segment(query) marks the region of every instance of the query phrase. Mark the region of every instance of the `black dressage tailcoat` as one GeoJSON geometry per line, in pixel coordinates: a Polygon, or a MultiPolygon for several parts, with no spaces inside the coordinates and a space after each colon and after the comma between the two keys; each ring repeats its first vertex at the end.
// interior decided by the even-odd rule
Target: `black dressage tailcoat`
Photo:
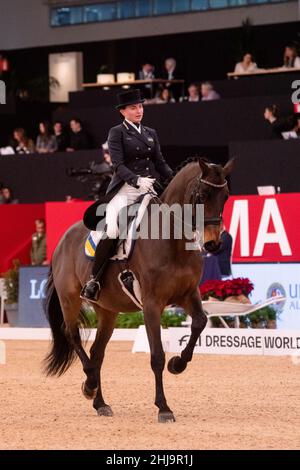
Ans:
{"type": "Polygon", "coordinates": [[[150,176],[159,180],[164,180],[172,175],[172,171],[164,159],[162,155],[157,135],[155,130],[145,126],[141,126],[141,134],[132,126],[128,122],[124,121],[123,123],[112,128],[109,133],[108,140],[108,146],[114,168],[114,173],[110,184],[108,188],[107,193],[111,191],[121,182],[126,182],[133,186],[137,185],[138,175],[143,177],[150,176]]]}
{"type": "Polygon", "coordinates": [[[89,207],[85,213],[84,218],[84,223],[89,229],[94,230],[97,224],[101,219],[95,216],[96,210],[99,204],[108,203],[116,194],[125,181],[130,185],[137,187],[137,181],[139,176],[145,177],[147,176],[152,177],[159,181],[163,181],[173,175],[172,171],[164,159],[162,155],[157,135],[155,130],[145,126],[141,126],[141,134],[125,120],[123,123],[112,128],[109,133],[108,140],[108,146],[113,165],[114,171],[112,179],[107,190],[106,196],[89,207]]]}

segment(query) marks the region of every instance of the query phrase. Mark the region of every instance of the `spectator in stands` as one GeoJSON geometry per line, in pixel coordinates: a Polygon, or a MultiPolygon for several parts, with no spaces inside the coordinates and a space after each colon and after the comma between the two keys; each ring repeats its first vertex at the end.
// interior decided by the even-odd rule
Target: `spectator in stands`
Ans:
{"type": "Polygon", "coordinates": [[[229,278],[232,274],[231,267],[231,263],[232,249],[233,241],[232,237],[229,232],[225,229],[225,227],[222,220],[220,230],[221,228],[220,240],[221,238],[221,245],[219,249],[213,256],[216,256],[219,264],[222,279],[229,278]]]}
{"type": "Polygon", "coordinates": [[[14,131],[13,136],[15,143],[14,145],[15,153],[20,154],[27,154],[34,153],[35,151],[35,146],[33,141],[26,136],[26,131],[22,128],[16,128],[14,131]]]}
{"type": "Polygon", "coordinates": [[[257,64],[253,61],[253,57],[250,53],[246,53],[243,57],[243,60],[235,65],[235,68],[234,73],[242,74],[251,73],[255,72],[257,69],[257,64]]]}
{"type": "Polygon", "coordinates": [[[201,85],[201,94],[202,96],[201,101],[207,101],[216,100],[220,99],[220,95],[214,90],[213,85],[209,82],[203,82],[201,85]]]}
{"type": "MultiPolygon", "coordinates": [[[[163,78],[169,80],[175,80],[179,78],[176,60],[174,58],[170,57],[165,60],[164,65],[163,78]]],[[[181,88],[180,84],[175,84],[170,82],[166,82],[163,87],[169,89],[172,93],[175,100],[178,101],[181,93],[181,88]]]]}
{"type": "Polygon", "coordinates": [[[36,232],[32,236],[32,242],[30,255],[31,257],[31,265],[47,265],[46,254],[46,240],[45,223],[45,219],[37,219],[35,222],[36,232]]]}
{"type": "Polygon", "coordinates": [[[67,148],[67,151],[70,152],[77,150],[85,150],[90,148],[89,135],[83,130],[82,126],[82,122],[77,118],[73,118],[70,122],[71,133],[70,142],[70,147],[67,148]]]}
{"type": "Polygon", "coordinates": [[[41,121],[39,124],[39,129],[40,133],[37,137],[36,146],[36,151],[41,154],[50,153],[56,152],[57,148],[56,140],[55,136],[50,133],[50,127],[49,123],[45,121],[41,121]]]}
{"type": "Polygon", "coordinates": [[[300,68],[300,57],[298,56],[297,49],[294,45],[289,45],[285,47],[283,62],[283,67],[286,68],[300,68]]]}
{"type": "Polygon", "coordinates": [[[56,140],[57,151],[60,152],[64,152],[69,146],[69,137],[67,133],[65,131],[62,122],[58,121],[56,121],[53,126],[55,140],[56,140]]]}
{"type": "Polygon", "coordinates": [[[172,80],[176,78],[176,72],[175,72],[177,64],[175,59],[173,58],[167,58],[164,63],[164,78],[169,79],[167,80],[172,80]]]}
{"type": "Polygon", "coordinates": [[[18,200],[13,197],[13,195],[12,191],[9,187],[5,186],[3,186],[1,190],[0,204],[17,204],[18,202],[18,200]]]}
{"type": "MultiPolygon", "coordinates": [[[[154,71],[154,65],[149,62],[145,61],[142,65],[142,69],[139,71],[138,75],[138,79],[141,80],[151,80],[155,78],[154,71]]],[[[152,92],[153,94],[152,85],[150,84],[145,84],[144,87],[144,95],[145,99],[152,98],[152,92]]]]}
{"type": "Polygon", "coordinates": [[[266,107],[264,112],[264,116],[265,120],[267,120],[269,124],[269,138],[274,139],[283,139],[282,134],[286,129],[286,125],[285,121],[281,118],[279,118],[279,109],[277,105],[273,104],[271,105],[266,107]]]}
{"type": "Polygon", "coordinates": [[[150,80],[155,78],[154,71],[154,65],[147,61],[142,64],[142,68],[139,72],[138,76],[139,80],[150,80]]]}
{"type": "Polygon", "coordinates": [[[154,104],[162,104],[171,103],[175,103],[175,99],[173,97],[172,92],[169,88],[165,88],[161,90],[157,98],[156,97],[153,101],[154,104]]]}
{"type": "Polygon", "coordinates": [[[191,83],[188,88],[188,96],[186,100],[186,101],[191,102],[199,102],[200,100],[200,95],[199,88],[198,84],[194,83],[191,83]]]}

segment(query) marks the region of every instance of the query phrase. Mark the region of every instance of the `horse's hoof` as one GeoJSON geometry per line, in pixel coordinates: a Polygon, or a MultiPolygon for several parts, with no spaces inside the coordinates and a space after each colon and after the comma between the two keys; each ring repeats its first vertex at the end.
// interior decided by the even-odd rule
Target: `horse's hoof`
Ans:
{"type": "Polygon", "coordinates": [[[168,423],[175,422],[176,420],[174,415],[171,411],[168,411],[164,412],[159,412],[158,415],[158,422],[161,423],[168,423]]]}
{"type": "Polygon", "coordinates": [[[109,405],[105,405],[98,408],[97,411],[98,416],[113,416],[113,413],[111,407],[109,405]]]}
{"type": "Polygon", "coordinates": [[[180,356],[174,356],[169,360],[168,365],[167,367],[169,372],[173,374],[179,374],[183,372],[186,368],[187,366],[187,362],[183,360],[180,356]]]}
{"type": "Polygon", "coordinates": [[[83,382],[82,385],[81,389],[83,394],[86,399],[91,400],[95,398],[97,393],[97,388],[95,389],[89,389],[86,384],[87,383],[83,382]]]}

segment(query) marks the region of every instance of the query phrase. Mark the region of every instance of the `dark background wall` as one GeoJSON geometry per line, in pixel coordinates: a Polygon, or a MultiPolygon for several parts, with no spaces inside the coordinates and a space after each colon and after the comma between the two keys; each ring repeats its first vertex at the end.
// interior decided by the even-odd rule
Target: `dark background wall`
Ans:
{"type": "MultiPolygon", "coordinates": [[[[67,170],[71,168],[77,168],[88,167],[89,163],[94,161],[98,164],[101,160],[101,153],[97,150],[75,152],[71,154],[61,153],[53,155],[9,156],[0,156],[0,169],[1,179],[15,190],[15,195],[21,203],[29,203],[49,201],[64,201],[66,195],[82,199],[91,199],[90,195],[94,180],[88,178],[83,184],[75,178],[68,177],[67,170]]],[[[284,141],[262,141],[235,142],[229,144],[229,155],[237,158],[235,168],[230,178],[230,188],[231,194],[257,194],[257,186],[264,185],[272,185],[280,188],[282,192],[300,192],[300,186],[299,178],[300,172],[300,141],[296,140],[284,141]]],[[[228,147],[222,147],[168,146],[163,148],[163,152],[169,164],[174,168],[187,158],[191,156],[208,156],[213,162],[225,164],[228,154],[228,147]]]]}
{"type": "MultiPolygon", "coordinates": [[[[64,201],[67,195],[85,200],[92,199],[92,189],[94,185],[99,179],[93,176],[86,176],[83,181],[75,176],[69,177],[67,172],[71,169],[79,170],[83,168],[89,169],[92,162],[98,164],[102,162],[102,152],[99,150],[88,150],[69,153],[59,153],[44,155],[35,154],[31,155],[18,155],[0,156],[0,180],[6,185],[12,188],[14,192],[14,197],[18,199],[20,203],[36,203],[48,201],[64,201]]],[[[178,146],[162,147],[163,153],[171,167],[175,169],[183,160],[193,156],[205,156],[217,163],[224,163],[227,159],[228,149],[220,147],[178,146]]]]}
{"type": "Polygon", "coordinates": [[[300,192],[300,141],[294,139],[287,141],[267,141],[237,142],[231,143],[229,147],[229,155],[238,157],[235,168],[231,176],[231,190],[233,194],[257,194],[257,186],[271,185],[280,188],[281,192],[300,192]]]}
{"type": "MultiPolygon", "coordinates": [[[[179,103],[145,106],[144,118],[143,122],[150,127],[154,127],[157,131],[162,145],[167,146],[227,146],[230,141],[243,140],[267,139],[270,133],[269,128],[263,116],[265,107],[273,103],[273,99],[278,104],[283,114],[287,114],[293,112],[292,103],[289,96],[277,96],[275,97],[249,97],[225,99],[207,102],[191,103],[179,103]]],[[[75,114],[82,120],[93,137],[95,145],[100,146],[107,138],[108,132],[111,127],[122,122],[113,106],[95,106],[93,107],[71,108],[55,111],[54,117],[67,123],[75,114]]]]}

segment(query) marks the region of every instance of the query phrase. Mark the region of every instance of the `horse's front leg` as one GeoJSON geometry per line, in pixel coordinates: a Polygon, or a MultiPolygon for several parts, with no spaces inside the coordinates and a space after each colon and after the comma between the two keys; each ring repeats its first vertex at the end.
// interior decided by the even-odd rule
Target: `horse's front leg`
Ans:
{"type": "Polygon", "coordinates": [[[168,363],[168,371],[174,374],[178,374],[184,371],[187,365],[187,363],[191,361],[193,354],[194,349],[198,339],[201,333],[205,327],[207,322],[207,317],[203,309],[199,289],[197,288],[185,301],[182,305],[187,313],[192,317],[191,331],[191,335],[187,345],[183,351],[181,352],[181,356],[175,356],[170,359],[168,363]]]}
{"type": "Polygon", "coordinates": [[[162,377],[165,364],[165,354],[162,346],[161,335],[161,326],[160,322],[161,318],[162,308],[158,306],[155,302],[149,300],[143,302],[144,308],[144,319],[150,348],[151,360],[151,367],[154,373],[155,379],[155,386],[156,390],[155,397],[155,405],[159,408],[158,421],[162,423],[176,421],[173,413],[167,404],[163,387],[163,377],[162,377]]]}

